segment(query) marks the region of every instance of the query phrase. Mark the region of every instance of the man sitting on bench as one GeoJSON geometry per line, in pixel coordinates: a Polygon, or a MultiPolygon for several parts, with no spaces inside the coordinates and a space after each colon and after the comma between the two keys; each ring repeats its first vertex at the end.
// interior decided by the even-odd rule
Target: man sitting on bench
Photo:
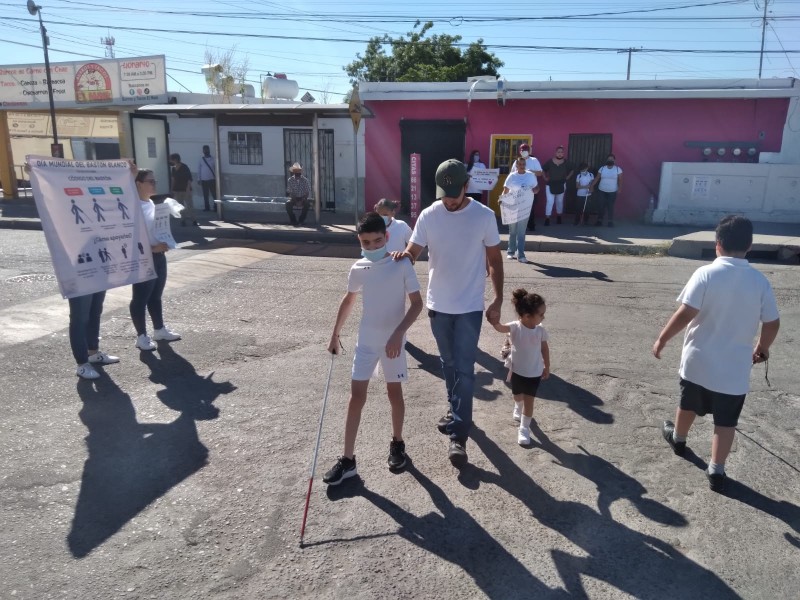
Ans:
{"type": "Polygon", "coordinates": [[[293,226],[302,226],[306,218],[308,210],[308,199],[311,194],[311,188],[308,179],[302,175],[302,166],[296,161],[289,170],[292,174],[289,178],[287,184],[287,195],[289,198],[285,204],[286,211],[293,226]],[[302,209],[298,220],[294,214],[294,208],[299,205],[302,209]]]}

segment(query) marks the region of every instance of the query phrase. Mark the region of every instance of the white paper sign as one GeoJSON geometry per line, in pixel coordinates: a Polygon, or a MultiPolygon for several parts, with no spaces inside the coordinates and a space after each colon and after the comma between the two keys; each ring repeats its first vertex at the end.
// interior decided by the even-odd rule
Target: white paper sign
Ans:
{"type": "Polygon", "coordinates": [[[498,199],[501,212],[502,223],[507,225],[529,218],[532,208],[534,200],[533,188],[526,188],[513,188],[506,194],[502,194],[498,199]]]}
{"type": "Polygon", "coordinates": [[[28,155],[33,193],[61,293],[67,299],[155,278],[151,249],[134,181],[127,160],[68,160],[28,155]]]}
{"type": "Polygon", "coordinates": [[[470,180],[471,188],[482,191],[488,191],[494,189],[499,178],[500,169],[474,168],[470,172],[470,180]]]}
{"type": "Polygon", "coordinates": [[[171,216],[180,216],[180,210],[184,210],[177,201],[171,198],[167,198],[163,203],[155,204],[155,209],[153,229],[153,235],[157,240],[166,244],[171,249],[177,248],[177,244],[171,232],[170,219],[171,216]],[[174,208],[173,203],[179,206],[178,211],[174,208]]]}
{"type": "Polygon", "coordinates": [[[708,199],[709,195],[710,177],[706,176],[694,176],[692,188],[692,200],[708,199]]]}

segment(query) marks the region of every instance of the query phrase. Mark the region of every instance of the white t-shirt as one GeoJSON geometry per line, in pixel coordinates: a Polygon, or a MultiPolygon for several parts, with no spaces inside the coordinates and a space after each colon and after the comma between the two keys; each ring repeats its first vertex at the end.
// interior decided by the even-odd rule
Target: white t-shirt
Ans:
{"type": "Polygon", "coordinates": [[[538,179],[534,173],[529,170],[522,174],[515,170],[515,171],[509,174],[505,180],[504,187],[508,187],[510,189],[518,189],[522,188],[533,189],[538,185],[538,179]]]}
{"type": "MultiPolygon", "coordinates": [[[[594,181],[594,174],[587,170],[586,172],[579,172],[576,176],[576,185],[581,186],[589,185],[594,181]]],[[[584,197],[589,195],[590,190],[587,188],[577,188],[577,196],[584,197]]]]}
{"type": "Polygon", "coordinates": [[[358,336],[359,343],[369,346],[383,346],[406,314],[405,301],[408,294],[419,291],[420,287],[411,261],[406,259],[396,261],[390,255],[375,263],[363,258],[357,261],[351,268],[348,279],[348,292],[362,293],[362,315],[358,336]]]}
{"type": "Polygon", "coordinates": [[[614,192],[618,191],[618,178],[623,172],[619,166],[608,167],[604,165],[598,171],[598,176],[601,177],[600,181],[598,185],[598,189],[605,192],[614,192]]]}
{"type": "Polygon", "coordinates": [[[155,206],[152,200],[143,201],[139,198],[138,202],[141,208],[147,230],[148,237],[150,245],[153,246],[160,244],[154,233],[155,213],[155,206]]]}
{"type": "Polygon", "coordinates": [[[513,372],[524,377],[541,377],[545,365],[541,349],[542,343],[548,341],[549,337],[547,331],[540,325],[532,329],[525,326],[519,321],[509,323],[512,347],[511,352],[511,367],[513,372]]]}
{"type": "Polygon", "coordinates": [[[473,200],[457,212],[449,212],[441,201],[436,201],[421,213],[412,234],[410,242],[429,249],[429,280],[426,299],[426,308],[448,314],[461,314],[483,310],[486,279],[486,248],[500,245],[500,241],[495,214],[492,210],[473,200]]]}
{"type": "MultiPolygon", "coordinates": [[[[468,182],[467,193],[469,194],[478,193],[482,193],[483,190],[477,189],[472,179],[468,182]]],[[[484,163],[477,161],[472,165],[472,169],[473,168],[485,169],[486,167],[484,163]]]]}
{"type": "MultiPolygon", "coordinates": [[[[542,167],[540,163],[537,158],[530,156],[524,160],[526,160],[526,169],[530,171],[538,172],[542,171],[542,167]]],[[[511,168],[512,172],[514,170],[512,162],[511,168]]]]}
{"type": "Polygon", "coordinates": [[[678,297],[678,301],[700,311],[686,328],[679,374],[682,378],[716,392],[734,395],[747,394],[749,385],[754,339],[758,332],[759,323],[773,321],[779,318],[778,308],[770,285],[766,277],[750,265],[745,258],[718,257],[715,261],[696,270],[678,297]]]}
{"type": "Polygon", "coordinates": [[[387,251],[391,252],[396,251],[404,251],[411,237],[412,231],[408,224],[401,220],[393,219],[387,230],[389,237],[387,243],[387,251]]]}

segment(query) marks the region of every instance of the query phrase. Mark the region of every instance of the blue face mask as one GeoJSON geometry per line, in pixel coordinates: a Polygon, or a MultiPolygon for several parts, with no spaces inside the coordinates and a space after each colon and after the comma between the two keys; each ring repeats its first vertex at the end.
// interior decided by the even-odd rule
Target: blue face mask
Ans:
{"type": "Polygon", "coordinates": [[[385,257],[386,253],[386,245],[374,250],[367,250],[362,248],[361,253],[363,257],[372,262],[376,262],[380,260],[385,257]]]}
{"type": "Polygon", "coordinates": [[[388,216],[382,215],[382,218],[387,226],[391,223],[392,217],[388,216]]]}

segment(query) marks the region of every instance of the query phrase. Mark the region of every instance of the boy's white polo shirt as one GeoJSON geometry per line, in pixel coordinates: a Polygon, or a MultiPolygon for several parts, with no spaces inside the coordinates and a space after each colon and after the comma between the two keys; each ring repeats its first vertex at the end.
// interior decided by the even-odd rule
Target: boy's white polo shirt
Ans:
{"type": "Polygon", "coordinates": [[[362,293],[362,303],[363,307],[358,336],[359,344],[382,347],[406,315],[406,295],[419,291],[420,287],[411,261],[407,259],[396,261],[389,256],[375,262],[363,258],[357,261],[351,268],[348,279],[348,292],[362,293]]]}
{"type": "Polygon", "coordinates": [[[714,262],[697,269],[678,297],[678,301],[700,311],[686,328],[679,374],[682,378],[715,392],[734,395],[742,395],[748,393],[754,343],[760,323],[774,321],[779,318],[778,308],[770,285],[766,277],[751,266],[746,259],[719,256],[714,262]]]}
{"type": "Polygon", "coordinates": [[[472,199],[463,209],[453,212],[447,210],[441,201],[437,201],[421,212],[412,234],[411,243],[429,248],[429,280],[426,299],[426,308],[448,314],[462,314],[483,310],[486,279],[486,248],[499,245],[500,241],[495,214],[492,210],[472,199]]]}

